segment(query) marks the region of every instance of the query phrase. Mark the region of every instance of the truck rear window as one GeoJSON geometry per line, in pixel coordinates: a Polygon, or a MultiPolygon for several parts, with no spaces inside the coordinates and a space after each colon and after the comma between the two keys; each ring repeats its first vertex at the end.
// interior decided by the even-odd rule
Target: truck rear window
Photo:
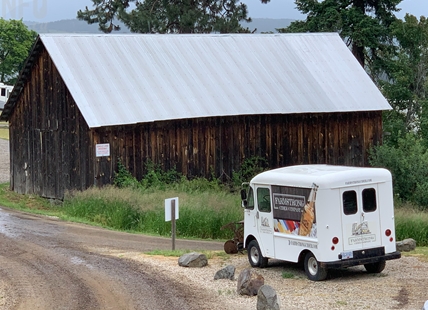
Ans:
{"type": "Polygon", "coordinates": [[[376,196],[376,192],[374,188],[367,188],[362,191],[363,205],[363,211],[366,212],[373,212],[377,209],[376,196]]]}
{"type": "Polygon", "coordinates": [[[347,191],[342,194],[343,201],[343,206],[344,214],[347,215],[356,214],[357,212],[357,196],[355,191],[347,191]]]}

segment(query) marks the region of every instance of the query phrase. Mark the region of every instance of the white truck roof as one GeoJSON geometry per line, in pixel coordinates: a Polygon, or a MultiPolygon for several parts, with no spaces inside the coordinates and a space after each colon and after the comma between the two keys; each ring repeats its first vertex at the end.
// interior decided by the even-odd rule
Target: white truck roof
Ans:
{"type": "Polygon", "coordinates": [[[387,182],[392,180],[391,174],[388,170],[381,168],[374,168],[356,167],[329,165],[320,165],[301,165],[284,167],[275,169],[260,173],[251,180],[251,183],[263,185],[293,186],[310,188],[314,182],[319,186],[317,190],[328,188],[334,188],[356,186],[366,184],[387,182]]]}

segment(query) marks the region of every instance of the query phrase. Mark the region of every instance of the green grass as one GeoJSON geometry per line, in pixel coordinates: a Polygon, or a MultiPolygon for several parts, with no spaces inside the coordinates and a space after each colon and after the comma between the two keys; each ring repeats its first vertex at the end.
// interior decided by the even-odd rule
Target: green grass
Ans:
{"type": "Polygon", "coordinates": [[[406,252],[402,252],[403,257],[404,256],[407,256],[416,257],[423,261],[428,262],[428,247],[417,247],[414,251],[406,252]]]}
{"type": "Polygon", "coordinates": [[[164,199],[174,197],[179,197],[179,218],[176,222],[176,238],[190,238],[220,240],[230,239],[234,236],[232,230],[221,230],[222,226],[228,223],[242,220],[243,214],[240,204],[240,196],[235,193],[230,193],[225,190],[220,191],[207,189],[185,191],[184,184],[178,189],[173,186],[164,190],[156,189],[146,190],[108,186],[101,189],[92,188],[82,192],[72,192],[67,194],[62,205],[51,204],[48,200],[33,196],[21,195],[9,190],[9,184],[0,184],[0,204],[4,206],[30,212],[45,214],[58,217],[64,220],[86,223],[116,230],[142,233],[163,236],[171,236],[171,222],[165,222],[165,214],[164,199]]]}
{"type": "Polygon", "coordinates": [[[291,272],[284,271],[283,273],[282,271],[282,278],[286,279],[290,279],[295,277],[295,275],[291,272]]]}
{"type": "Polygon", "coordinates": [[[395,209],[395,215],[396,237],[397,240],[403,240],[407,238],[411,238],[417,241],[416,242],[417,246],[428,246],[428,212],[424,211],[419,211],[417,208],[407,205],[395,209]]]}
{"type": "MultiPolygon", "coordinates": [[[[156,256],[156,255],[160,256],[171,257],[180,257],[185,254],[193,252],[189,250],[154,250],[149,252],[145,252],[145,254],[150,255],[156,256]]],[[[204,255],[208,258],[206,259],[211,259],[215,257],[227,259],[228,257],[229,259],[229,255],[222,251],[206,251],[202,250],[203,251],[198,251],[198,253],[206,254],[204,255]]]]}
{"type": "Polygon", "coordinates": [[[9,139],[9,134],[8,123],[4,122],[0,122],[0,139],[10,140],[9,139]]]}

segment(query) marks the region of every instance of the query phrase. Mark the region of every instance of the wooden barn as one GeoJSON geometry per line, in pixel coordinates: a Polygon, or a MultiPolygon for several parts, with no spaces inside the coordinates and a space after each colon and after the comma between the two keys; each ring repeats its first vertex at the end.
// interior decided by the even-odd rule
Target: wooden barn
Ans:
{"type": "Polygon", "coordinates": [[[367,166],[367,149],[382,141],[382,111],[391,107],[336,33],[319,34],[207,35],[39,35],[0,118],[9,122],[10,134],[11,189],[17,192],[61,199],[67,190],[83,190],[91,186],[100,186],[112,183],[119,160],[140,180],[145,172],[145,163],[150,160],[167,170],[173,168],[188,176],[231,176],[245,159],[255,156],[266,158],[271,167],[308,163],[321,163],[367,166]]]}

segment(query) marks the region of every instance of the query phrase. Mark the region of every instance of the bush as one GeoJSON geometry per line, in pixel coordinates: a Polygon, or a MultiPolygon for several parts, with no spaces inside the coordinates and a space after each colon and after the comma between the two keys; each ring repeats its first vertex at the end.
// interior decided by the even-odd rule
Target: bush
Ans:
{"type": "Polygon", "coordinates": [[[256,175],[264,171],[268,168],[268,163],[266,159],[258,156],[254,156],[244,160],[239,170],[232,173],[232,185],[239,187],[244,182],[248,182],[256,175]]]}
{"type": "Polygon", "coordinates": [[[118,170],[116,174],[114,176],[113,184],[118,187],[120,188],[131,187],[139,187],[139,184],[135,177],[132,176],[132,175],[122,163],[119,159],[118,164],[118,170]]]}
{"type": "Polygon", "coordinates": [[[428,153],[421,140],[414,135],[409,133],[405,138],[398,138],[396,146],[385,145],[374,147],[370,154],[369,160],[371,165],[377,167],[383,167],[388,169],[392,172],[395,193],[401,200],[413,202],[420,205],[422,209],[428,209],[428,153]]]}

